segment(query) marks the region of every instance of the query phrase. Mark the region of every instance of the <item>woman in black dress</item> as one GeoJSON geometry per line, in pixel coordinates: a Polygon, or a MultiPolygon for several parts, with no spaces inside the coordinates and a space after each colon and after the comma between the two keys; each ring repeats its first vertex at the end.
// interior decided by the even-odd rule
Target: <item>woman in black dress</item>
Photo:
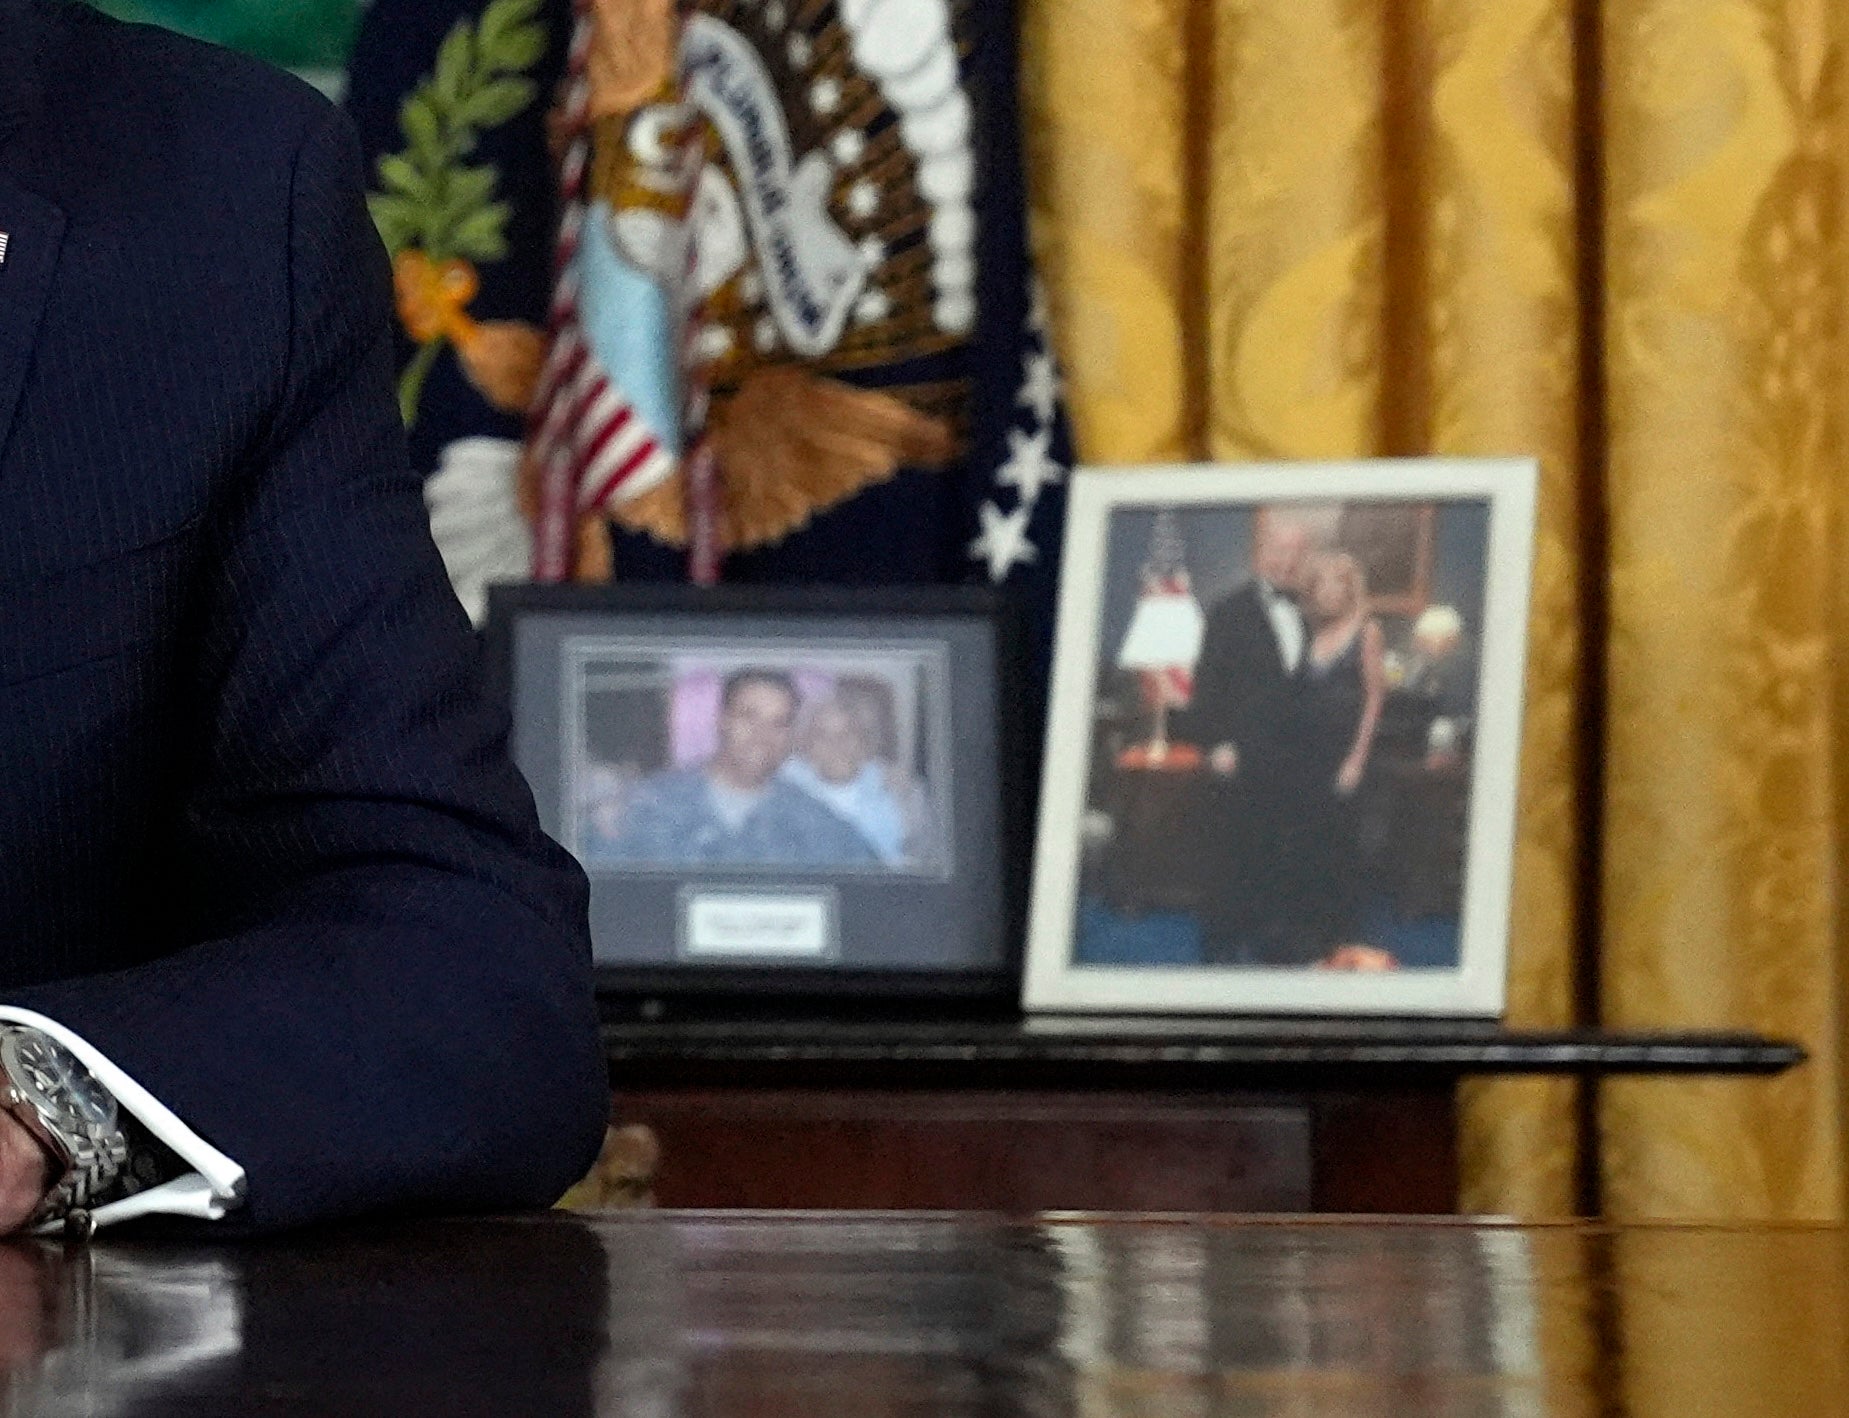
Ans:
{"type": "MultiPolygon", "coordinates": [[[[1337,552],[1318,557],[1311,570],[1304,607],[1312,635],[1304,663],[1305,684],[1303,702],[1312,798],[1305,806],[1314,824],[1306,839],[1312,920],[1306,923],[1326,962],[1337,952],[1358,945],[1364,894],[1356,799],[1365,782],[1386,691],[1383,634],[1369,610],[1365,573],[1354,556],[1337,552]]],[[[1351,960],[1356,952],[1347,949],[1343,960],[1351,960]]]]}

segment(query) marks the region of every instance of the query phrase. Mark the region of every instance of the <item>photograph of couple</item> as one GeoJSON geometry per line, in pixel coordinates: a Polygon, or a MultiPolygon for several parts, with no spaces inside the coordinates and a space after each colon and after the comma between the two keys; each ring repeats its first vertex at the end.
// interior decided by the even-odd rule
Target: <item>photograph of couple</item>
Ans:
{"type": "Polygon", "coordinates": [[[569,801],[575,806],[571,846],[591,872],[721,868],[941,874],[948,859],[939,795],[945,774],[932,760],[940,752],[933,692],[937,668],[917,653],[870,652],[848,656],[788,648],[721,647],[700,653],[602,654],[583,663],[578,679],[569,801]]]}
{"type": "Polygon", "coordinates": [[[1085,814],[1074,964],[1183,965],[1369,971],[1458,964],[1478,661],[1471,628],[1482,624],[1489,507],[1462,503],[1322,503],[1117,510],[1111,522],[1090,785],[1085,814]]]}

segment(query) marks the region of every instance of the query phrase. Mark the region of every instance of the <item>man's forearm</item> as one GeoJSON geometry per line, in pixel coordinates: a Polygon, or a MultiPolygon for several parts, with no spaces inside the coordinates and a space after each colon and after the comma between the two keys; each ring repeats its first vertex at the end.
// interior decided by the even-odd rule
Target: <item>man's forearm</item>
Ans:
{"type": "Polygon", "coordinates": [[[558,936],[558,928],[491,888],[421,866],[399,864],[331,872],[275,901],[273,921],[126,972],[32,988],[8,998],[80,1033],[249,1175],[245,1225],[268,1230],[325,1217],[391,1209],[510,1210],[549,1204],[591,1164],[608,1096],[590,1000],[588,955],[558,936]]]}

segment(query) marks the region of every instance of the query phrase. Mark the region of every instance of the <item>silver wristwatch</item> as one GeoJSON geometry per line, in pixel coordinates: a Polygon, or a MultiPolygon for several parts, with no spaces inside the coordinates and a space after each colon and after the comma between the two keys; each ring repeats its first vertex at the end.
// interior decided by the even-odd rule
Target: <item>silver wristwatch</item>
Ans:
{"type": "Polygon", "coordinates": [[[88,1221],[91,1210],[110,1194],[128,1159],[129,1148],[115,1099],[71,1052],[40,1030],[18,1025],[0,1025],[0,1106],[11,1114],[44,1146],[54,1160],[56,1174],[47,1195],[28,1225],[34,1228],[61,1221],[88,1221]]]}

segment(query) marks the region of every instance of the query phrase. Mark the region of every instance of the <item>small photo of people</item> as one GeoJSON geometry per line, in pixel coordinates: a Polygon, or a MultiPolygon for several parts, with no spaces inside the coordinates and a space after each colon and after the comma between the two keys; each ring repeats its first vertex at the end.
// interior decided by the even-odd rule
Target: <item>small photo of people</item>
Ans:
{"type": "Polygon", "coordinates": [[[1075,964],[1379,971],[1458,967],[1490,515],[1488,501],[1403,502],[1370,501],[1116,509],[1110,521],[1090,784],[1083,821],[1075,964]]]}
{"type": "Polygon", "coordinates": [[[590,872],[678,871],[691,869],[786,870],[943,876],[949,859],[944,803],[948,776],[943,667],[932,650],[840,650],[772,642],[760,646],[720,645],[697,649],[599,645],[579,655],[566,720],[573,749],[567,765],[572,849],[590,872]]]}

